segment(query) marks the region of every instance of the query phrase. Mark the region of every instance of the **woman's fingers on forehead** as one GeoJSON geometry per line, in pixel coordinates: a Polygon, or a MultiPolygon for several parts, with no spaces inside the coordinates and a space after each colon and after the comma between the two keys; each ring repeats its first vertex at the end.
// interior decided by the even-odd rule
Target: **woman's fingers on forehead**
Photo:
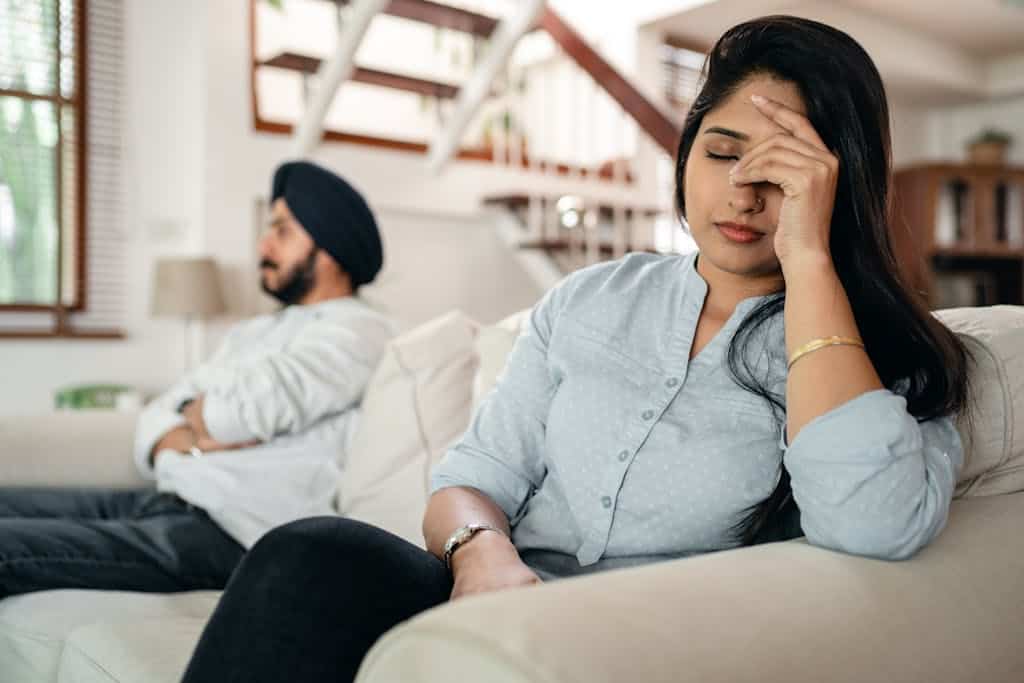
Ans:
{"type": "Polygon", "coordinates": [[[802,114],[777,101],[755,94],[750,99],[763,114],[790,133],[819,147],[824,148],[825,146],[808,119],[802,114]]]}
{"type": "Polygon", "coordinates": [[[785,131],[781,131],[778,135],[774,135],[762,141],[752,148],[745,151],[740,160],[736,163],[736,167],[743,167],[754,158],[773,149],[780,148],[790,149],[814,159],[824,159],[827,153],[810,143],[785,131]]]}

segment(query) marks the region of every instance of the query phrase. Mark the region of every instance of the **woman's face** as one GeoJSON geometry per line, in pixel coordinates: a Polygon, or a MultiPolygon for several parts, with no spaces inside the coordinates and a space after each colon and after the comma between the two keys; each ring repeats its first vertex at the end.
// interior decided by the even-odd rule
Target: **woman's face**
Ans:
{"type": "Polygon", "coordinates": [[[752,94],[758,94],[781,103],[805,115],[806,108],[795,84],[764,75],[749,78],[729,97],[705,115],[687,159],[684,181],[686,220],[701,253],[701,261],[706,266],[737,275],[757,277],[778,273],[781,269],[772,246],[783,195],[780,188],[769,183],[735,186],[730,183],[729,171],[744,153],[783,129],[760,112],[749,99],[752,94]]]}

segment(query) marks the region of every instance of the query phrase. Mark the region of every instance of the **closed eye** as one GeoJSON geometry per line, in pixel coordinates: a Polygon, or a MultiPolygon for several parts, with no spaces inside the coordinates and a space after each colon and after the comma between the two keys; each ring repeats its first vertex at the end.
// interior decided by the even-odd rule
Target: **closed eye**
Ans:
{"type": "Polygon", "coordinates": [[[706,151],[706,157],[710,159],[715,160],[726,161],[724,160],[738,161],[740,157],[733,155],[721,155],[706,151]]]}

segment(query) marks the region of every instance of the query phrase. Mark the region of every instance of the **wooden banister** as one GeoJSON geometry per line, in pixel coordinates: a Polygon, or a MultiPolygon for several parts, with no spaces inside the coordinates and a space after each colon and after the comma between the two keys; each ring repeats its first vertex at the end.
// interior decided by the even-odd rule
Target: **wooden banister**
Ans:
{"type": "Polygon", "coordinates": [[[680,128],[649,100],[586,42],[564,19],[548,6],[542,13],[539,26],[549,34],[568,56],[617,102],[656,143],[671,157],[675,157],[681,132],[680,128]]]}

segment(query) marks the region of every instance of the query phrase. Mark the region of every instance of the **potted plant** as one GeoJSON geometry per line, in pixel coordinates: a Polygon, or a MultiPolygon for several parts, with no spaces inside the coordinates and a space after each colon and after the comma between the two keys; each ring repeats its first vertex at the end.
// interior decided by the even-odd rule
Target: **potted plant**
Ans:
{"type": "Polygon", "coordinates": [[[968,156],[971,163],[984,164],[1005,164],[1006,151],[1012,142],[1012,135],[1003,131],[988,127],[968,142],[968,156]]]}

